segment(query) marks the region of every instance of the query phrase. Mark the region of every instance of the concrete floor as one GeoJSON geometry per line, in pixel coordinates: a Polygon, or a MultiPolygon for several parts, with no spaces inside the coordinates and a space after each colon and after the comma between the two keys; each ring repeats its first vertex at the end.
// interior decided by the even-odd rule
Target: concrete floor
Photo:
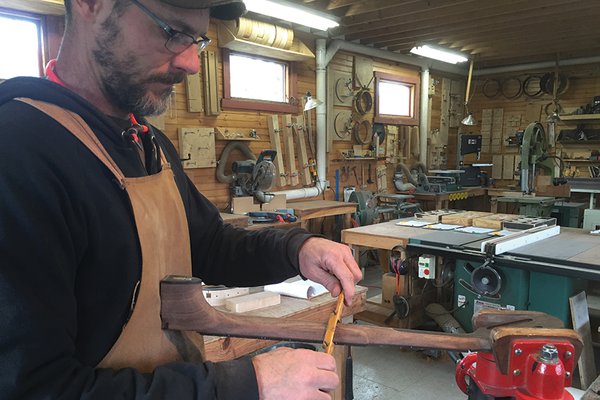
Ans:
{"type": "Polygon", "coordinates": [[[454,365],[445,357],[438,359],[429,358],[418,352],[404,350],[393,347],[371,347],[356,347],[352,348],[354,367],[353,388],[355,400],[426,400],[433,399],[456,400],[463,400],[467,398],[458,388],[454,379],[454,365]]]}
{"type": "MultiPolygon", "coordinates": [[[[352,347],[353,367],[353,391],[355,400],[426,400],[433,399],[456,400],[463,400],[467,398],[457,387],[454,377],[454,365],[445,354],[437,359],[428,357],[421,352],[407,350],[396,347],[380,346],[352,347]]],[[[364,279],[358,284],[369,287],[368,298],[380,294],[381,276],[381,270],[379,266],[372,266],[364,269],[364,279]]]]}

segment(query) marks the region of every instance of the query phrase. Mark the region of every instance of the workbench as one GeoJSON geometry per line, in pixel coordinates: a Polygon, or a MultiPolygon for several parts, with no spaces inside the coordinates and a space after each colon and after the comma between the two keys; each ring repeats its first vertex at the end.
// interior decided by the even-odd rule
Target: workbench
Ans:
{"type": "Polygon", "coordinates": [[[426,192],[417,192],[412,195],[421,203],[435,203],[434,208],[424,208],[427,210],[432,210],[446,209],[450,208],[450,203],[453,202],[470,198],[484,196],[486,195],[486,189],[482,187],[466,187],[457,191],[442,192],[438,193],[426,192]]]}
{"type": "Polygon", "coordinates": [[[309,200],[311,201],[292,202],[288,202],[287,207],[289,208],[293,208],[296,216],[300,219],[301,227],[307,230],[309,221],[313,219],[324,217],[340,215],[344,215],[344,227],[351,227],[351,215],[356,211],[357,203],[352,203],[335,201],[321,200],[309,200]]]}
{"type": "Polygon", "coordinates": [[[254,223],[250,223],[250,218],[246,215],[226,213],[220,213],[221,217],[225,223],[230,224],[235,227],[239,228],[243,228],[247,230],[258,230],[270,228],[283,229],[290,229],[300,227],[301,225],[299,221],[291,222],[280,222],[254,223]]]}
{"type": "MultiPolygon", "coordinates": [[[[247,315],[278,318],[288,318],[302,321],[323,322],[324,332],[329,317],[336,305],[336,299],[327,293],[308,300],[281,296],[281,304],[240,314],[247,315]]],[[[274,345],[277,341],[231,337],[223,337],[205,336],[205,357],[208,361],[217,362],[231,360],[274,345]]],[[[332,399],[341,400],[345,398],[346,359],[348,354],[348,346],[335,346],[334,353],[341,382],[333,394],[332,399]]],[[[344,322],[351,322],[353,315],[363,310],[366,300],[367,287],[357,286],[351,307],[345,307],[343,312],[344,322]]],[[[317,350],[321,350],[321,344],[314,344],[317,350]]],[[[218,306],[219,311],[225,311],[224,307],[218,306]]]]}

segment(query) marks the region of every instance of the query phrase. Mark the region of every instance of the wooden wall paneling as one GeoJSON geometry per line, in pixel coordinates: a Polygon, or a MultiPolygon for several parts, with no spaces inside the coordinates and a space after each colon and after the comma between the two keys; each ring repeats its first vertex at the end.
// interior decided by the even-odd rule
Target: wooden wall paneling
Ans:
{"type": "Polygon", "coordinates": [[[386,193],[387,191],[387,167],[384,165],[377,165],[376,168],[376,177],[377,191],[381,193],[386,193]]]}
{"type": "Polygon", "coordinates": [[[277,170],[278,178],[277,182],[280,187],[286,186],[287,182],[282,150],[280,134],[281,131],[279,127],[279,119],[278,115],[271,115],[267,117],[269,129],[269,133],[271,146],[277,153],[275,161],[276,166],[277,170]]]}
{"type": "Polygon", "coordinates": [[[501,154],[494,154],[492,157],[492,161],[493,165],[492,170],[492,175],[491,177],[496,180],[497,180],[503,179],[503,155],[501,154]]]}
{"type": "Polygon", "coordinates": [[[465,101],[464,97],[465,93],[465,82],[461,80],[450,80],[449,111],[449,121],[448,123],[450,128],[457,128],[460,126],[460,122],[465,116],[466,118],[464,105],[465,101]]]}
{"type": "Polygon", "coordinates": [[[306,146],[306,141],[304,125],[304,119],[302,116],[292,117],[293,130],[296,135],[296,140],[297,140],[299,160],[300,176],[302,180],[302,184],[306,186],[311,184],[311,178],[309,168],[309,164],[306,146]]]}
{"type": "Polygon", "coordinates": [[[481,150],[483,154],[488,154],[490,151],[492,131],[492,109],[483,109],[482,112],[481,124],[482,146],[482,150],[481,150]]]}
{"type": "Polygon", "coordinates": [[[502,170],[502,179],[509,180],[514,180],[515,176],[514,174],[515,168],[515,156],[513,155],[503,155],[502,170]]]}
{"type": "Polygon", "coordinates": [[[285,141],[285,147],[286,157],[288,164],[288,184],[294,186],[299,183],[298,175],[298,171],[296,165],[295,153],[294,140],[292,130],[292,116],[289,114],[285,114],[282,119],[283,123],[283,129],[285,141]]]}
{"type": "Polygon", "coordinates": [[[411,146],[410,151],[413,159],[418,160],[420,157],[420,134],[419,127],[415,126],[411,127],[410,128],[410,136],[411,146]]]}
{"type": "Polygon", "coordinates": [[[385,155],[386,158],[385,163],[397,163],[399,160],[398,153],[399,145],[399,141],[398,137],[399,135],[398,130],[398,126],[390,125],[385,125],[386,139],[385,146],[386,144],[385,155]]]}
{"type": "Polygon", "coordinates": [[[452,81],[448,78],[442,78],[442,88],[440,126],[439,140],[440,144],[448,144],[448,136],[450,124],[450,95],[451,83],[452,81]]]}

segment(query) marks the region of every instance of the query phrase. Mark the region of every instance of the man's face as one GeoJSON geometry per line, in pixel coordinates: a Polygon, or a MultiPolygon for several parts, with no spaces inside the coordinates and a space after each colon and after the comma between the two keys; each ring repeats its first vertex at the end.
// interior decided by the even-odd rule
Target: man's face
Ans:
{"type": "MultiPolygon", "coordinates": [[[[164,46],[168,37],[162,29],[135,6],[131,4],[120,12],[113,12],[102,24],[101,31],[96,37],[96,46],[93,52],[94,59],[99,67],[102,90],[114,106],[122,110],[140,115],[156,115],[166,111],[174,85],[183,81],[187,74],[197,72],[181,66],[185,63],[197,65],[197,60],[190,61],[188,57],[197,57],[196,46],[179,54],[170,53],[164,46]]],[[[208,10],[182,10],[142,0],[148,8],[153,6],[152,11],[158,14],[161,9],[165,12],[164,20],[176,29],[181,29],[177,25],[181,21],[182,26],[194,26],[197,30],[193,32],[186,32],[195,37],[199,33],[205,33],[208,28],[208,10]]]]}

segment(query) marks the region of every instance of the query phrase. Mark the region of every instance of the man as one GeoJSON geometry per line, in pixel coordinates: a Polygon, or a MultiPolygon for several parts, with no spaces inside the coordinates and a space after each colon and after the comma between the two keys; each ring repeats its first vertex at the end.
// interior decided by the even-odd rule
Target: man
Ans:
{"type": "Polygon", "coordinates": [[[250,286],[280,281],[297,273],[324,284],[336,296],[342,289],[350,300],[361,274],[347,247],[298,230],[248,232],[223,224],[215,207],[196,190],[181,168],[176,151],[164,134],[144,125],[143,116],[163,112],[173,85],[199,69],[198,53],[207,43],[208,17],[237,18],[244,12],[243,2],[225,0],[66,0],[67,26],[58,59],[49,65],[48,79],[18,78],[0,84],[0,371],[1,399],[303,399],[329,399],[327,392],[338,385],[334,359],[325,353],[286,349],[224,363],[201,362],[202,344],[197,335],[160,330],[159,280],[169,274],[194,274],[208,283],[250,286]]]}

